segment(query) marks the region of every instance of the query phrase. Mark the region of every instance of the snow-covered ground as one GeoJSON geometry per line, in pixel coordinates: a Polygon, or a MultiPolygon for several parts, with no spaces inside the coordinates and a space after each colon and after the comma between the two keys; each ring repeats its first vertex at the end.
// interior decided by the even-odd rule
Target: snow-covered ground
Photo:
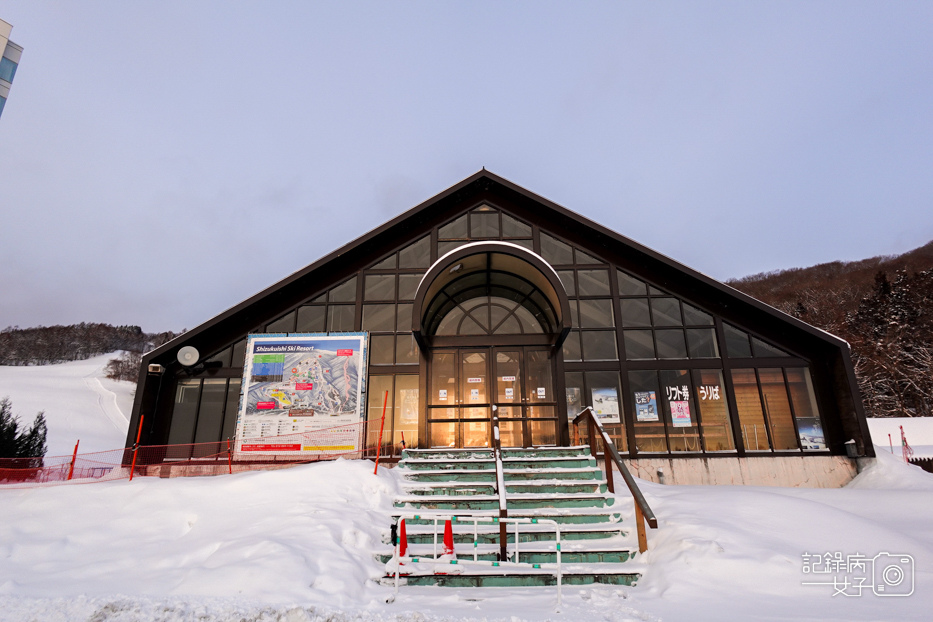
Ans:
{"type": "MultiPolygon", "coordinates": [[[[373,557],[388,532],[392,500],[399,491],[398,472],[383,469],[375,476],[370,462],[341,460],[277,471],[166,480],[155,478],[0,490],[0,621],[260,621],[595,620],[923,620],[933,608],[933,476],[903,463],[879,446],[878,462],[841,490],[640,484],[660,520],[660,530],[649,530],[649,552],[630,564],[644,575],[636,587],[566,587],[561,613],[555,612],[555,588],[500,589],[402,588],[399,599],[387,604],[393,589],[375,582],[383,568],[373,557]],[[871,568],[846,575],[804,573],[804,555],[828,554],[875,556],[888,552],[914,583],[912,596],[877,596],[867,585],[860,596],[833,595],[833,586],[805,584],[871,575],[871,568]]],[[[0,395],[10,394],[24,419],[44,408],[53,421],[67,422],[74,436],[92,439],[87,430],[110,419],[84,380],[94,378],[109,356],[92,361],[39,368],[0,368],[0,395]]],[[[102,449],[122,446],[124,431],[100,435],[102,449]]],[[[631,500],[620,494],[618,502],[631,514],[631,500]]]]}
{"type": "Polygon", "coordinates": [[[46,366],[0,366],[0,397],[11,397],[14,414],[19,416],[22,427],[29,427],[38,412],[44,410],[48,429],[47,443],[48,447],[47,456],[71,455],[77,440],[80,439],[79,451],[83,453],[116,449],[125,445],[135,386],[133,383],[116,381],[105,378],[103,369],[109,361],[120,353],[112,353],[85,360],[46,366]]]}
{"type": "Polygon", "coordinates": [[[873,441],[878,446],[895,455],[902,456],[900,430],[902,426],[907,442],[914,451],[914,457],[933,457],[933,417],[905,417],[901,418],[869,418],[868,422],[873,441]]]}

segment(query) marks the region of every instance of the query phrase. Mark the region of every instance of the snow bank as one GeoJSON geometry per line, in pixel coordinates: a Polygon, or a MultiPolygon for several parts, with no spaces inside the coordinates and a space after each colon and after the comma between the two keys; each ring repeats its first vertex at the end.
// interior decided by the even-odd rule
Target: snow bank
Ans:
{"type": "Polygon", "coordinates": [[[11,398],[14,414],[19,415],[22,425],[30,425],[39,411],[44,411],[48,428],[48,456],[71,455],[76,441],[81,439],[79,451],[83,453],[121,448],[125,444],[135,385],[131,383],[114,381],[104,377],[104,368],[109,360],[116,357],[119,353],[112,353],[91,358],[86,360],[46,366],[0,366],[0,398],[7,396],[11,398]]]}

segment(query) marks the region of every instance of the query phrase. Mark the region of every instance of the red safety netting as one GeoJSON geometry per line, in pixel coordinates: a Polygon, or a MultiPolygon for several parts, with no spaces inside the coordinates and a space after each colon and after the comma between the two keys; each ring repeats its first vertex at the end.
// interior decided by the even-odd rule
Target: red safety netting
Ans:
{"type": "MultiPolygon", "coordinates": [[[[127,479],[143,476],[170,477],[226,474],[255,470],[266,470],[337,458],[375,458],[378,441],[378,430],[374,433],[366,431],[366,421],[296,434],[245,440],[239,449],[235,440],[190,444],[144,446],[73,455],[38,458],[0,458],[0,488],[22,488],[67,483],[83,483],[127,479]]],[[[385,457],[398,453],[386,445],[379,453],[385,457]]]]}

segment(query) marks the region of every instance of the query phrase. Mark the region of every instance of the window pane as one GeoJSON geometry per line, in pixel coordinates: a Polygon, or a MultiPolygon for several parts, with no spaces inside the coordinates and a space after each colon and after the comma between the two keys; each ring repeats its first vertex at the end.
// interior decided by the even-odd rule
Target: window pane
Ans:
{"type": "Polygon", "coordinates": [[[653,286],[649,286],[648,288],[648,292],[650,296],[663,296],[667,295],[666,293],[658,289],[653,286]]]}
{"type": "Polygon", "coordinates": [[[438,235],[439,239],[443,240],[460,239],[464,239],[468,238],[467,221],[467,215],[465,214],[447,224],[439,228],[438,235]]]}
{"type": "Polygon", "coordinates": [[[412,300],[415,296],[417,288],[423,276],[420,274],[399,274],[399,300],[412,300]]]}
{"type": "Polygon", "coordinates": [[[475,211],[470,214],[470,237],[474,239],[479,238],[495,238],[499,237],[499,217],[498,212],[477,212],[475,211]]]}
{"type": "Polygon", "coordinates": [[[328,305],[328,332],[349,332],[354,330],[355,310],[355,305],[328,305]]]}
{"type": "Polygon", "coordinates": [[[417,364],[420,362],[419,355],[419,350],[413,336],[410,334],[400,334],[397,336],[396,351],[396,364],[417,364]]]}
{"type": "Polygon", "coordinates": [[[572,297],[576,296],[576,292],[574,275],[574,271],[570,270],[562,270],[558,271],[558,275],[563,285],[568,296],[572,297]]]}
{"type": "Polygon", "coordinates": [[[487,357],[485,352],[467,352],[461,351],[461,390],[460,403],[464,405],[489,403],[487,368],[487,357]]]}
{"type": "Polygon", "coordinates": [[[558,399],[554,393],[553,382],[553,375],[551,369],[551,360],[548,350],[534,350],[526,352],[525,358],[526,384],[525,390],[528,403],[549,402],[554,402],[558,399]]]}
{"type": "Polygon", "coordinates": [[[607,433],[619,452],[627,452],[627,439],[625,433],[622,415],[619,385],[619,373],[614,371],[596,371],[585,373],[588,392],[589,405],[593,408],[593,411],[600,420],[607,433]]]}
{"type": "Polygon", "coordinates": [[[534,252],[533,239],[509,239],[508,242],[525,248],[534,252]]]}
{"type": "Polygon", "coordinates": [[[716,338],[715,330],[711,328],[707,329],[687,329],[686,332],[690,358],[719,358],[719,353],[716,338]]]}
{"type": "Polygon", "coordinates": [[[627,360],[650,359],[656,358],[652,332],[651,330],[626,330],[623,334],[627,360]]]}
{"type": "Polygon", "coordinates": [[[785,357],[790,356],[782,350],[755,337],[751,338],[755,358],[756,357],[785,357]]]}
{"type": "Polygon", "coordinates": [[[236,422],[238,416],[241,380],[237,378],[231,378],[229,382],[224,412],[224,420],[222,434],[222,439],[232,439],[235,435],[236,422]]]}
{"type": "Polygon", "coordinates": [[[769,450],[768,434],[764,424],[764,419],[755,371],[751,369],[734,369],[732,373],[733,387],[735,392],[736,404],[744,445],[747,451],[769,450]]]}
{"type": "MultiPolygon", "coordinates": [[[[5,57],[0,57],[0,79],[12,83],[15,75],[18,64],[9,58],[5,57]]],[[[2,54],[4,50],[0,50],[0,54],[2,54]]]]}
{"type": "Polygon", "coordinates": [[[640,452],[659,452],[666,453],[668,449],[665,428],[660,412],[657,372],[653,371],[630,371],[629,376],[629,382],[635,407],[634,428],[636,448],[640,452]]]}
{"type": "Polygon", "coordinates": [[[296,332],[321,332],[325,331],[326,306],[303,306],[298,309],[296,332]]]}
{"type": "Polygon", "coordinates": [[[455,427],[457,424],[453,422],[443,422],[445,423],[432,422],[429,428],[429,441],[430,447],[454,447],[456,443],[455,436],[455,427]]]}
{"type": "Polygon", "coordinates": [[[751,358],[751,352],[748,334],[724,322],[723,326],[726,343],[726,349],[727,355],[731,358],[751,358]]]}
{"type": "Polygon", "coordinates": [[[661,370],[660,374],[662,397],[665,417],[670,424],[668,435],[671,452],[699,452],[703,450],[700,441],[695,402],[693,398],[692,384],[688,370],[661,370]]]}
{"type": "Polygon", "coordinates": [[[658,354],[658,359],[683,359],[687,358],[687,353],[683,331],[679,329],[669,330],[660,329],[655,331],[658,354]]]}
{"type": "Polygon", "coordinates": [[[578,270],[579,296],[606,296],[610,295],[609,280],[609,273],[605,270],[578,270]]]}
{"type": "Polygon", "coordinates": [[[770,425],[773,447],[777,450],[783,450],[798,449],[798,443],[791,412],[783,374],[781,368],[759,368],[759,373],[765,410],[770,425]]]}
{"type": "Polygon", "coordinates": [[[439,406],[455,406],[457,402],[456,388],[456,352],[435,351],[431,353],[430,394],[429,404],[439,406]]]}
{"type": "Polygon", "coordinates": [[[557,444],[556,431],[556,421],[550,420],[538,421],[530,421],[526,424],[530,426],[531,438],[533,446],[552,446],[557,444]]]}
{"type": "Polygon", "coordinates": [[[506,214],[502,214],[503,238],[518,238],[531,237],[531,233],[532,231],[530,226],[506,214]]]}
{"type": "Polygon", "coordinates": [[[579,300],[579,314],[580,326],[584,328],[591,328],[614,327],[611,299],[579,300]]]}
{"type": "MultiPolygon", "coordinates": [[[[490,431],[491,427],[488,420],[485,419],[477,421],[465,421],[459,424],[461,427],[461,437],[463,447],[488,447],[490,440],[490,431]]],[[[486,414],[485,409],[465,409],[471,413],[477,415],[486,414]]],[[[479,419],[480,417],[474,417],[479,419]]]]}
{"type": "Polygon", "coordinates": [[[619,293],[622,296],[645,296],[647,293],[647,287],[645,283],[620,270],[617,270],[619,293]]]}
{"type": "Polygon", "coordinates": [[[800,440],[801,447],[806,450],[825,450],[827,447],[809,371],[807,368],[787,368],[786,372],[800,440]]]}
{"type": "Polygon", "coordinates": [[[292,310],[292,312],[274,321],[267,325],[266,330],[267,333],[286,333],[295,332],[296,312],[292,310]]]}
{"type": "Polygon", "coordinates": [[[234,344],[231,365],[234,367],[243,367],[245,358],[246,347],[247,343],[245,339],[234,344]]]}
{"type": "Polygon", "coordinates": [[[212,356],[205,361],[208,362],[220,363],[222,367],[231,367],[231,348],[227,348],[212,356]]]}
{"type": "Polygon", "coordinates": [[[516,351],[497,351],[495,355],[496,397],[498,403],[507,404],[512,403],[517,404],[521,403],[522,395],[520,360],[520,353],[516,351]]]}
{"type": "Polygon", "coordinates": [[[372,335],[370,338],[370,363],[374,365],[389,364],[394,364],[395,344],[395,335],[372,335]]]}
{"type": "Polygon", "coordinates": [[[375,275],[369,274],[365,276],[364,287],[364,300],[372,301],[375,300],[395,300],[395,283],[396,279],[395,275],[375,275]]]}
{"type": "MultiPolygon", "coordinates": [[[[583,393],[584,389],[582,372],[567,372],[565,375],[565,396],[567,408],[568,422],[570,426],[571,436],[571,442],[573,438],[572,432],[573,428],[572,424],[573,418],[581,412],[585,406],[583,398],[583,393]]],[[[581,427],[581,434],[585,434],[585,425],[581,427]]]]}
{"type": "Polygon", "coordinates": [[[417,447],[419,440],[418,432],[419,428],[419,375],[404,374],[395,376],[394,422],[393,441],[396,454],[400,453],[403,437],[407,447],[417,447]]]}
{"type": "Polygon", "coordinates": [[[541,256],[548,262],[553,265],[568,265],[573,263],[573,259],[572,250],[570,246],[542,232],[540,235],[541,241],[541,256]]]}
{"type": "Polygon", "coordinates": [[[396,328],[397,332],[407,332],[412,330],[412,309],[413,305],[409,304],[398,304],[397,320],[397,324],[396,328]]]}
{"type": "Polygon", "coordinates": [[[330,290],[329,295],[329,302],[355,302],[356,298],[356,277],[352,277],[352,278],[337,286],[330,290]]]}
{"type": "Polygon", "coordinates": [[[405,248],[399,251],[399,269],[426,268],[430,267],[430,236],[426,236],[405,248]]]}
{"type": "Polygon", "coordinates": [[[376,264],[371,267],[371,269],[392,269],[396,268],[396,260],[397,256],[394,252],[393,254],[376,264]]]}
{"type": "MultiPolygon", "coordinates": [[[[200,395],[200,379],[186,379],[177,381],[176,393],[168,439],[168,445],[183,444],[188,444],[193,441],[197,412],[197,408],[200,395]]],[[[183,450],[180,454],[171,456],[177,458],[189,456],[187,450],[183,450]]]]}
{"type": "Polygon", "coordinates": [[[583,352],[583,357],[586,361],[609,360],[618,360],[616,341],[616,333],[613,331],[582,331],[581,337],[583,352]]]}
{"type": "Polygon", "coordinates": [[[438,257],[440,257],[455,249],[468,243],[468,241],[444,241],[442,242],[438,242],[438,257]]]}
{"type": "Polygon", "coordinates": [[[578,301],[573,299],[569,301],[569,307],[571,315],[571,326],[574,328],[580,328],[580,322],[578,305],[578,301]]]}
{"type": "Polygon", "coordinates": [[[651,326],[648,302],[648,298],[636,298],[634,299],[625,299],[621,300],[622,325],[625,327],[651,326]]]}
{"type": "Polygon", "coordinates": [[[712,326],[714,322],[712,316],[687,303],[683,303],[683,309],[685,324],[686,325],[712,326]]]}
{"type": "Polygon", "coordinates": [[[575,255],[575,259],[576,263],[582,265],[603,263],[602,261],[584,252],[579,249],[574,249],[575,255]]]}
{"type": "Polygon", "coordinates": [[[730,451],[735,449],[732,432],[730,415],[721,370],[702,370],[694,369],[693,374],[696,400],[700,411],[701,427],[706,452],[730,451]]]}
{"type": "Polygon", "coordinates": [[[683,324],[680,313],[680,304],[678,299],[674,298],[650,298],[652,312],[653,326],[680,326],[683,324]]]}
{"type": "Polygon", "coordinates": [[[580,342],[579,331],[571,331],[562,346],[562,353],[565,361],[578,361],[582,359],[582,352],[580,342]]]}
{"type": "Polygon", "coordinates": [[[375,453],[375,449],[379,443],[380,428],[382,427],[382,417],[384,411],[386,415],[385,428],[382,435],[383,440],[381,453],[386,453],[391,444],[392,434],[392,417],[394,396],[393,385],[394,377],[390,375],[370,375],[367,384],[367,441],[366,446],[367,450],[375,453]]]}
{"type": "MultiPolygon", "coordinates": [[[[222,430],[224,405],[227,388],[227,379],[205,379],[203,383],[200,407],[198,413],[197,426],[194,443],[208,443],[220,441],[222,430]]],[[[218,445],[211,445],[204,448],[197,448],[194,454],[195,457],[215,454],[219,449],[218,445]]]]}
{"type": "Polygon", "coordinates": [[[363,313],[362,330],[366,331],[387,332],[394,332],[396,328],[395,304],[367,304],[363,306],[363,313]]]}

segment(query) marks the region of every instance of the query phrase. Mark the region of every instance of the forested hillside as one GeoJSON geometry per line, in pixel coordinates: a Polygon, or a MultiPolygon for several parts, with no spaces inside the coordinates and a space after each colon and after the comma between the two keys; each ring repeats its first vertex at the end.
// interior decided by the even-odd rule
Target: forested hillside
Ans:
{"type": "Polygon", "coordinates": [[[930,307],[933,296],[933,241],[924,246],[901,255],[877,257],[855,262],[834,262],[808,267],[758,274],[727,282],[732,286],[791,315],[843,338],[851,344],[855,369],[869,416],[933,416],[933,311],[930,307]]]}
{"type": "Polygon", "coordinates": [[[145,334],[139,326],[115,326],[99,323],[81,323],[76,325],[26,328],[9,327],[0,331],[0,365],[44,365],[84,359],[101,354],[122,350],[132,352],[145,352],[173,338],[177,334],[170,332],[145,334]]]}

